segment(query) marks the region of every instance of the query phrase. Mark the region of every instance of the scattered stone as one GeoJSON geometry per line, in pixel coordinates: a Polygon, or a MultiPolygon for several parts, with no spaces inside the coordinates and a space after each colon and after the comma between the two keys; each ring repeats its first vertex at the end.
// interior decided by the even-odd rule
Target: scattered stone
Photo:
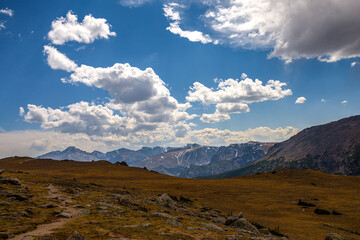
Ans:
{"type": "Polygon", "coordinates": [[[209,230],[205,228],[193,227],[187,227],[188,230],[197,231],[207,231],[209,230]]]}
{"type": "Polygon", "coordinates": [[[331,213],[327,210],[322,209],[318,208],[317,207],[314,211],[315,214],[322,215],[330,215],[331,213]]]}
{"type": "Polygon", "coordinates": [[[5,172],[5,170],[4,169],[0,169],[0,175],[3,175],[1,174],[5,172]]]}
{"type": "Polygon", "coordinates": [[[133,239],[125,238],[112,238],[110,239],[107,240],[131,240],[133,239]]]}
{"type": "Polygon", "coordinates": [[[0,177],[0,184],[7,184],[19,186],[21,185],[21,182],[16,178],[0,177]]]}
{"type": "Polygon", "coordinates": [[[211,220],[216,223],[220,224],[225,225],[226,219],[223,217],[214,217],[216,218],[212,218],[211,220]]]}
{"type": "Polygon", "coordinates": [[[167,222],[166,223],[170,225],[178,227],[178,226],[182,226],[182,222],[181,224],[178,220],[173,219],[169,219],[165,221],[167,222]]]}
{"type": "Polygon", "coordinates": [[[177,209],[177,205],[175,201],[166,193],[165,193],[159,197],[158,200],[159,205],[161,205],[161,206],[175,210],[177,209]]]}
{"type": "Polygon", "coordinates": [[[72,218],[72,215],[68,213],[64,212],[61,212],[61,213],[57,215],[57,217],[66,218],[72,218]]]}
{"type": "Polygon", "coordinates": [[[14,234],[9,232],[0,232],[0,239],[8,239],[14,236],[14,234]]]}
{"type": "Polygon", "coordinates": [[[256,234],[260,234],[260,233],[256,227],[255,227],[245,219],[243,218],[241,218],[237,220],[233,223],[230,225],[244,230],[246,230],[252,232],[256,234]]]}
{"type": "Polygon", "coordinates": [[[200,208],[201,213],[202,212],[206,212],[211,210],[211,208],[207,207],[204,207],[200,208]]]}
{"type": "Polygon", "coordinates": [[[124,161],[120,161],[122,162],[117,162],[114,164],[118,165],[128,167],[128,164],[124,161]]]}
{"type": "Polygon", "coordinates": [[[81,209],[79,212],[80,216],[81,215],[91,214],[91,210],[87,209],[81,209]]]}
{"type": "Polygon", "coordinates": [[[25,236],[25,237],[20,240],[35,240],[35,237],[31,236],[25,236]]]}
{"type": "Polygon", "coordinates": [[[49,203],[42,205],[38,206],[38,208],[45,208],[43,209],[56,208],[57,206],[57,205],[53,203],[49,203]]]}
{"type": "Polygon", "coordinates": [[[140,223],[142,224],[132,225],[127,225],[123,227],[130,228],[145,227],[149,227],[153,225],[150,223],[140,223]]]}
{"type": "Polygon", "coordinates": [[[216,225],[211,223],[201,223],[203,224],[199,224],[201,225],[208,229],[217,231],[222,232],[224,232],[224,230],[216,225]]]}
{"type": "Polygon", "coordinates": [[[325,240],[344,240],[344,238],[340,235],[336,233],[330,233],[326,235],[325,240]]]}
{"type": "Polygon", "coordinates": [[[227,217],[227,218],[225,222],[225,225],[229,226],[230,225],[237,221],[239,218],[236,216],[231,216],[227,217]]]}
{"type": "Polygon", "coordinates": [[[83,236],[78,232],[77,231],[73,231],[71,234],[66,240],[87,240],[87,238],[83,236]]]}
{"type": "Polygon", "coordinates": [[[271,232],[266,228],[260,228],[262,229],[258,229],[261,234],[264,235],[271,235],[271,232]]]}
{"type": "Polygon", "coordinates": [[[180,220],[181,218],[182,217],[177,217],[170,215],[166,213],[153,212],[151,215],[153,217],[157,217],[169,219],[180,220]]]}

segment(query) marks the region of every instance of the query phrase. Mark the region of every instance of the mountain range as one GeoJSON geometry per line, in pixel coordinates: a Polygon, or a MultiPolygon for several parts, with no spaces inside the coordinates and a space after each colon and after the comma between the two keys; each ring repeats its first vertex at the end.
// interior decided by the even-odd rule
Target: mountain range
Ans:
{"type": "Polygon", "coordinates": [[[301,169],[317,169],[328,173],[340,175],[360,175],[360,116],[354,116],[322,125],[307,128],[297,134],[284,142],[278,143],[271,147],[266,155],[249,165],[239,169],[213,176],[207,178],[219,178],[232,177],[253,174],[263,172],[268,172],[286,168],[301,169]]]}
{"type": "Polygon", "coordinates": [[[164,147],[144,147],[136,151],[124,148],[105,153],[94,151],[90,153],[72,146],[62,151],[55,151],[36,157],[41,159],[48,158],[58,160],[95,161],[100,160],[106,160],[113,163],[118,162],[125,161],[128,165],[138,167],[144,167],[164,174],[176,176],[187,177],[207,176],[233,170],[247,165],[264,156],[267,151],[274,143],[269,143],[249,142],[240,144],[231,144],[228,146],[214,147],[216,146],[203,146],[196,144],[188,144],[185,146],[176,148],[172,147],[162,148],[164,147]]]}

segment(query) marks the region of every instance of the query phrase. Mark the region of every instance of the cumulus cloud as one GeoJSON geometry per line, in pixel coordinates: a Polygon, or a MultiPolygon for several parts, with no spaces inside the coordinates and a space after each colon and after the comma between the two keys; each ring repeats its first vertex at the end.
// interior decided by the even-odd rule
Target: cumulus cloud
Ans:
{"type": "Polygon", "coordinates": [[[61,53],[55,48],[51,46],[44,46],[44,54],[48,55],[47,56],[47,62],[49,66],[53,69],[57,69],[64,70],[68,72],[72,72],[73,71],[77,68],[77,64],[73,61],[68,58],[67,56],[62,53],[61,53]]]}
{"type": "Polygon", "coordinates": [[[351,65],[351,67],[354,67],[360,63],[358,62],[352,62],[351,65]]]}
{"type": "Polygon", "coordinates": [[[243,131],[238,131],[222,130],[214,128],[209,128],[189,131],[185,136],[175,138],[177,139],[169,138],[164,140],[160,139],[152,139],[155,141],[141,142],[139,138],[134,138],[112,135],[107,137],[89,136],[83,133],[63,133],[55,131],[44,131],[34,130],[2,132],[0,127],[0,158],[17,155],[18,156],[26,156],[35,157],[50,151],[58,150],[62,150],[70,146],[75,146],[83,150],[90,152],[96,150],[104,152],[111,151],[118,148],[120,146],[135,149],[142,147],[143,145],[154,146],[158,144],[177,146],[180,146],[190,142],[196,142],[203,145],[227,145],[233,143],[237,143],[246,142],[250,140],[258,141],[277,142],[285,140],[297,133],[298,129],[291,127],[273,129],[266,127],[257,127],[259,128],[250,129],[243,131]]]}
{"type": "Polygon", "coordinates": [[[349,102],[347,100],[344,100],[340,103],[345,105],[349,102]]]}
{"type": "MultiPolygon", "coordinates": [[[[256,102],[261,102],[271,100],[278,100],[287,96],[292,95],[292,91],[289,89],[282,89],[287,85],[277,80],[269,80],[264,86],[263,82],[257,79],[254,80],[247,78],[240,80],[229,79],[219,82],[216,90],[209,88],[198,82],[194,83],[186,98],[190,102],[200,102],[205,105],[216,104],[216,110],[214,114],[203,114],[201,118],[202,121],[210,123],[222,121],[230,119],[229,113],[244,113],[250,111],[248,104],[256,102]]],[[[242,73],[242,77],[246,76],[242,73]]]]}
{"type": "Polygon", "coordinates": [[[102,18],[95,18],[90,14],[85,16],[82,22],[78,22],[78,16],[69,11],[65,18],[61,17],[57,19],[52,22],[51,31],[47,34],[52,43],[58,45],[62,45],[69,41],[75,41],[80,43],[84,43],[88,44],[94,42],[94,40],[102,38],[107,39],[111,36],[116,36],[116,32],[111,32],[110,29],[111,25],[108,24],[106,19],[102,18]]]}
{"type": "Polygon", "coordinates": [[[147,139],[147,142],[155,141],[159,137],[166,139],[172,136],[183,136],[190,129],[191,124],[187,122],[197,115],[190,115],[185,111],[192,106],[188,103],[181,104],[172,96],[165,84],[155,72],[150,67],[144,70],[134,67],[127,63],[123,64],[117,63],[110,67],[104,68],[97,68],[85,65],[77,66],[76,64],[54,48],[46,45],[44,51],[48,56],[48,62],[51,68],[65,70],[73,73],[66,79],[62,79],[63,82],[74,83],[80,83],[108,91],[111,98],[107,104],[97,105],[93,103],[83,102],[76,103],[57,109],[47,108],[30,104],[28,106],[28,111],[24,117],[25,121],[41,123],[41,128],[49,130],[54,130],[65,133],[84,133],[90,136],[109,136],[113,134],[124,136],[130,135],[135,138],[147,139]]]}
{"type": "MultiPolygon", "coordinates": [[[[276,57],[288,62],[302,58],[316,58],[320,61],[327,62],[335,62],[343,59],[360,57],[360,27],[360,16],[358,12],[360,8],[360,1],[347,0],[343,1],[335,0],[324,1],[300,0],[227,0],[220,1],[202,1],[205,12],[196,19],[187,22],[197,22],[196,26],[203,25],[203,31],[198,33],[197,41],[205,43],[228,44],[247,49],[255,49],[270,50],[269,58],[276,57]],[[319,9],[323,11],[319,15],[319,9]]],[[[183,37],[190,39],[180,28],[179,24],[182,18],[173,16],[180,16],[180,12],[187,8],[193,2],[184,0],[177,3],[164,5],[164,11],[170,22],[168,30],[183,37]]]]}
{"type": "MultiPolygon", "coordinates": [[[[22,131],[0,132],[0,158],[17,155],[18,156],[26,156],[35,157],[50,151],[58,150],[62,150],[70,146],[75,146],[83,150],[90,152],[94,150],[104,151],[113,150],[119,146],[113,142],[108,142],[98,138],[92,138],[84,134],[70,134],[51,131],[26,130],[22,131]]],[[[124,146],[128,146],[127,142],[122,142],[120,138],[118,138],[119,142],[117,143],[124,146]]]]}
{"type": "Polygon", "coordinates": [[[4,9],[0,9],[0,14],[8,15],[8,16],[12,17],[14,15],[14,11],[12,9],[6,8],[4,9]]]}
{"type": "Polygon", "coordinates": [[[144,5],[144,4],[152,2],[154,0],[120,0],[120,4],[127,7],[138,7],[144,5]]]}
{"type": "Polygon", "coordinates": [[[0,30],[1,30],[6,28],[5,23],[6,22],[0,22],[0,30]]]}
{"type": "Polygon", "coordinates": [[[234,143],[240,143],[250,141],[276,142],[283,141],[291,137],[296,134],[299,130],[293,127],[287,126],[289,127],[272,129],[267,127],[260,127],[243,131],[231,131],[226,129],[222,130],[214,128],[207,128],[199,130],[195,130],[191,131],[187,137],[186,142],[197,142],[206,145],[224,145],[234,143]]]}
{"type": "Polygon", "coordinates": [[[295,104],[303,104],[308,100],[304,97],[300,97],[296,99],[295,104]]]}
{"type": "Polygon", "coordinates": [[[322,98],[321,101],[322,103],[326,103],[328,101],[326,99],[322,98]]]}
{"type": "Polygon", "coordinates": [[[183,38],[187,38],[189,41],[194,42],[200,42],[204,44],[214,42],[212,43],[217,44],[217,41],[213,41],[211,37],[207,34],[205,34],[199,31],[193,31],[183,30],[180,26],[181,21],[180,10],[186,6],[176,3],[167,3],[169,4],[165,4],[163,8],[165,17],[167,17],[171,22],[170,21],[170,26],[166,28],[169,31],[174,34],[178,35],[183,38]]]}

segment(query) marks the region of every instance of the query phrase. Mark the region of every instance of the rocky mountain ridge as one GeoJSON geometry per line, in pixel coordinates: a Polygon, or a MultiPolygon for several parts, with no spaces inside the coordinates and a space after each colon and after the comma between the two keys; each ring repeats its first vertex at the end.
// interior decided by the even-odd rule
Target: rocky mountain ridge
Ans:
{"type": "Polygon", "coordinates": [[[331,174],[344,175],[360,175],[360,115],[347,118],[321,125],[307,128],[297,134],[286,141],[274,145],[265,156],[253,163],[243,168],[211,177],[212,178],[217,178],[232,177],[253,174],[260,172],[269,172],[278,169],[290,168],[297,169],[317,169],[331,174]]]}
{"type": "Polygon", "coordinates": [[[185,146],[176,148],[172,147],[144,147],[136,151],[124,148],[105,153],[97,151],[89,153],[74,147],[69,147],[63,151],[55,151],[42,155],[36,158],[48,158],[58,160],[95,161],[102,160],[106,160],[113,163],[124,161],[131,166],[142,167],[165,174],[174,176],[189,177],[205,176],[210,175],[217,174],[239,168],[247,165],[264,156],[267,151],[274,143],[270,143],[248,142],[249,143],[234,144],[219,147],[213,146],[202,146],[198,144],[188,144],[185,146]]]}

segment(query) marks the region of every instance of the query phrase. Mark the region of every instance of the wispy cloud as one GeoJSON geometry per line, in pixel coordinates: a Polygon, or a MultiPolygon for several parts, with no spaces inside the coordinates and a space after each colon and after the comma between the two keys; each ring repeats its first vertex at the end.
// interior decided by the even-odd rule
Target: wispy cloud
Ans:
{"type": "Polygon", "coordinates": [[[14,16],[14,11],[12,9],[6,8],[4,9],[0,9],[0,14],[2,14],[10,16],[10,17],[14,16]]]}

